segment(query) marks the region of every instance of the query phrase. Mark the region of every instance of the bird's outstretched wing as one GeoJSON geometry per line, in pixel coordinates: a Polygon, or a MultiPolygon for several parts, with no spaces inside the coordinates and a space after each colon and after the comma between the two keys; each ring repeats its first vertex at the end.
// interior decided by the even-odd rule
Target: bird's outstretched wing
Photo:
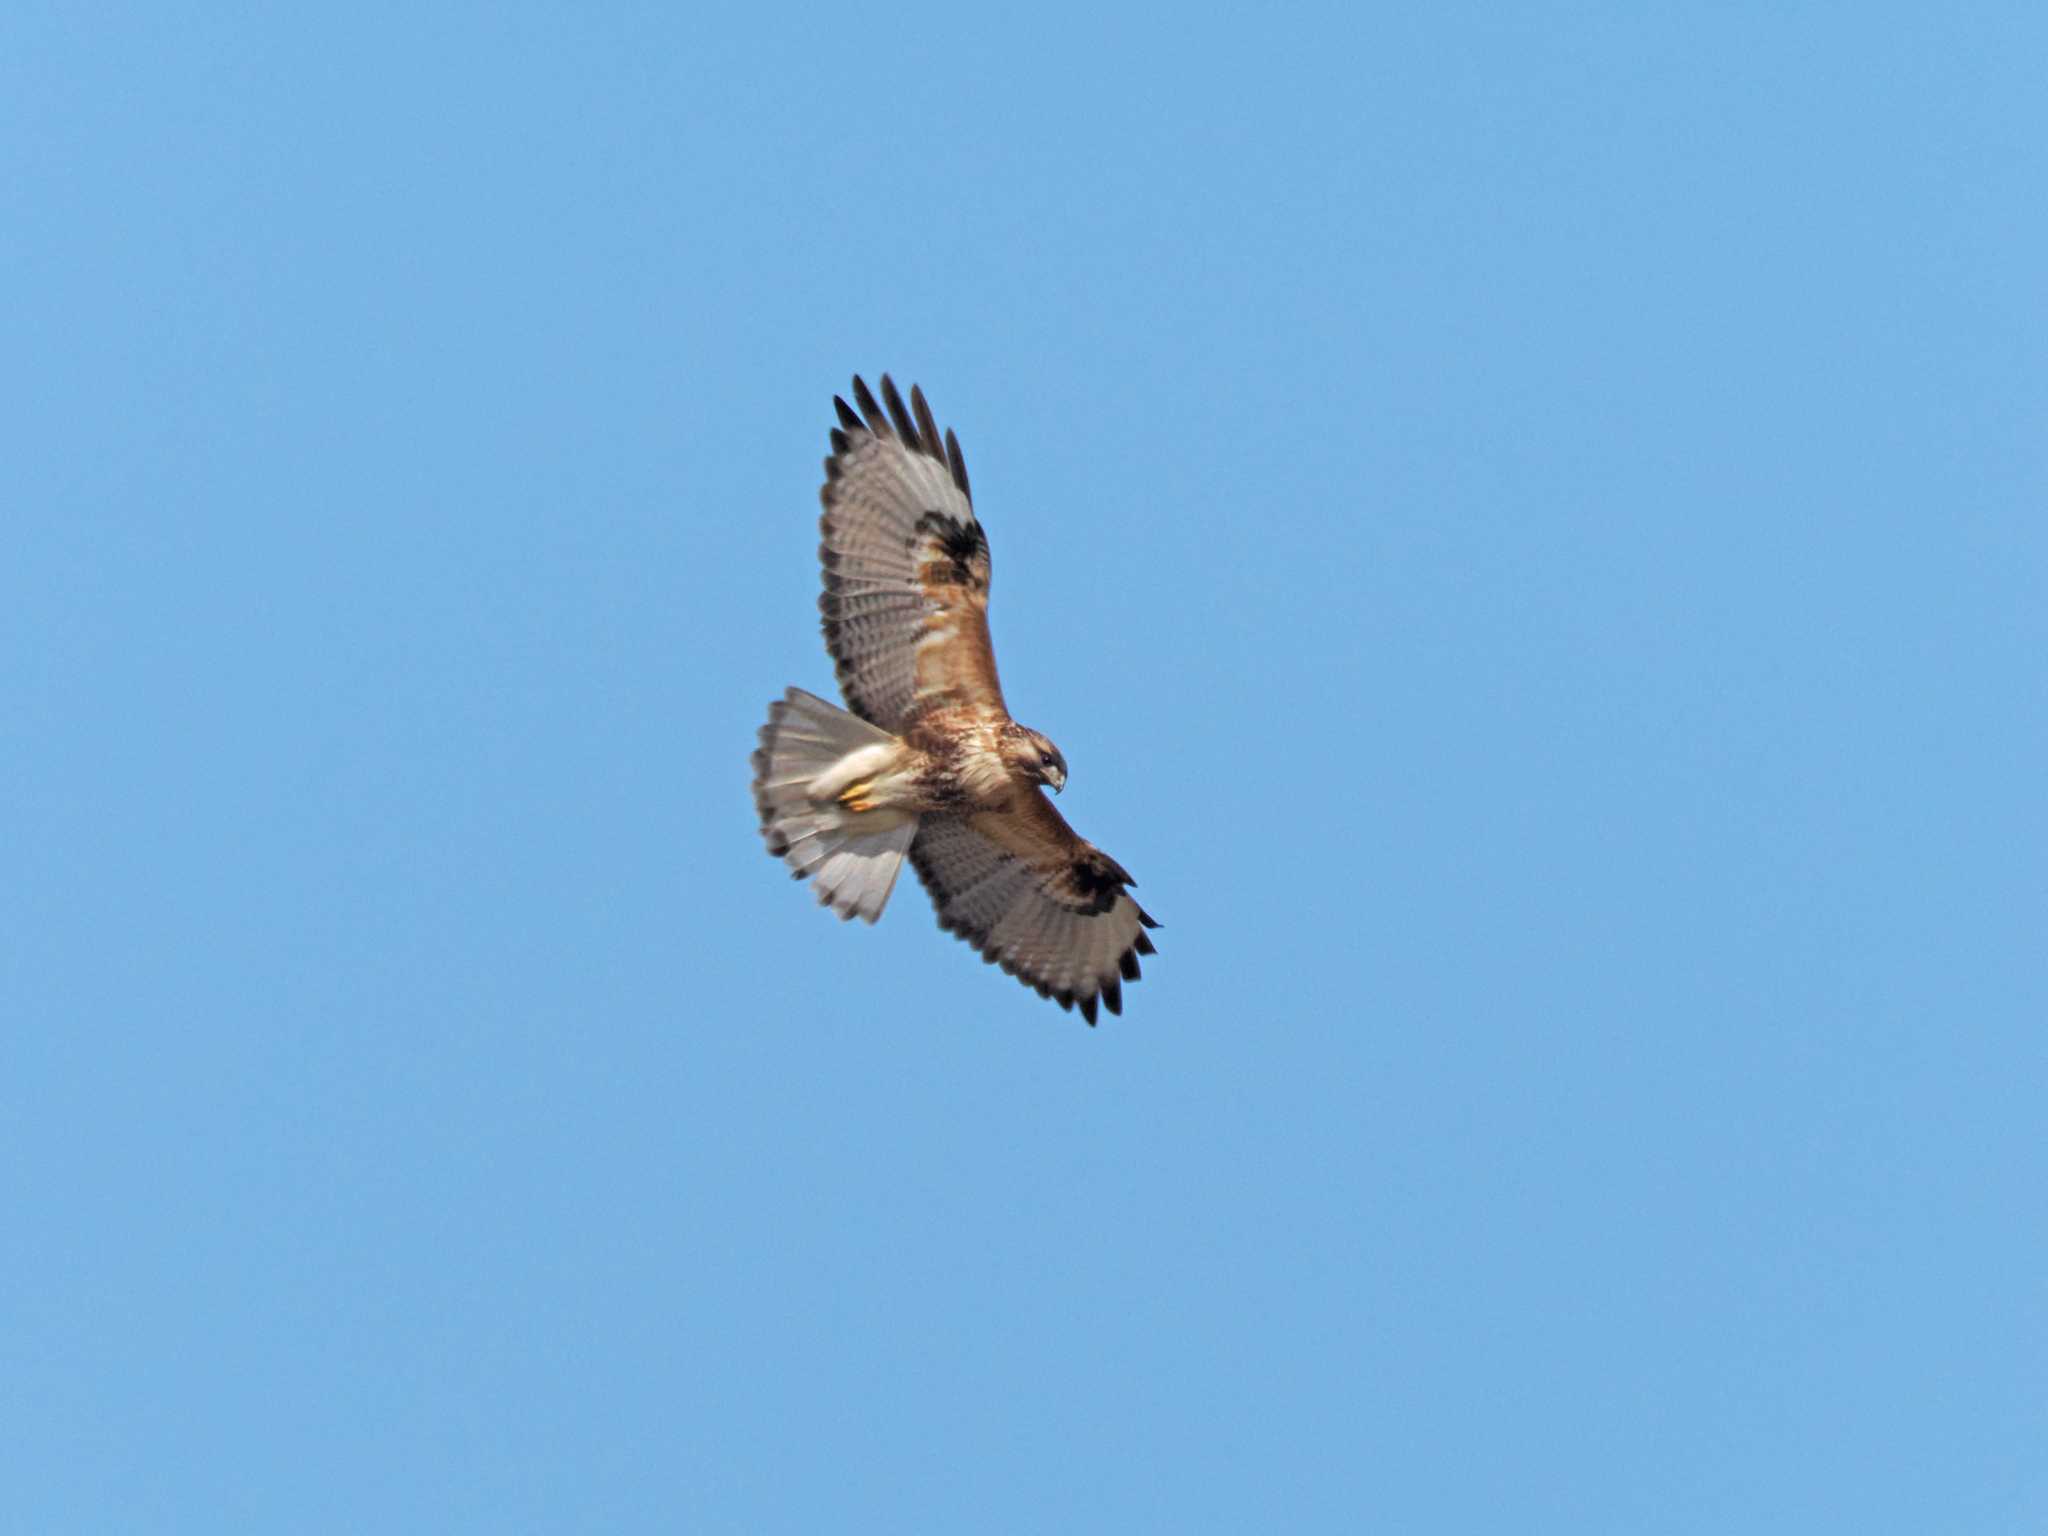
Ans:
{"type": "Polygon", "coordinates": [[[823,629],[844,696],[855,714],[898,735],[911,715],[935,708],[965,706],[979,713],[1005,714],[986,619],[990,574],[988,545],[974,514],[964,461],[951,430],[941,436],[922,393],[914,385],[908,409],[887,374],[881,378],[881,405],[858,376],[853,381],[854,406],[835,396],[840,426],[833,430],[822,499],[823,629]]]}
{"type": "Polygon", "coordinates": [[[1127,893],[1132,878],[1117,862],[1077,835],[1040,791],[1020,797],[1011,811],[926,816],[908,853],[932,897],[941,927],[967,941],[988,960],[1068,1010],[1078,1004],[1089,1024],[1096,1023],[1098,1000],[1113,1014],[1121,1013],[1121,983],[1140,977],[1139,956],[1155,952],[1146,930],[1159,926],[1127,893]]]}

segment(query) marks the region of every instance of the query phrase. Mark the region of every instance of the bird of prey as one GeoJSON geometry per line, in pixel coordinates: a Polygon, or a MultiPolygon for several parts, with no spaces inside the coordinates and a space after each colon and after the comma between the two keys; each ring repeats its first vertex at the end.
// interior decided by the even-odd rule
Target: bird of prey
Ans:
{"type": "Polygon", "coordinates": [[[1066,761],[1048,737],[1011,719],[1000,690],[986,615],[991,572],[987,540],[973,510],[964,459],[952,431],[941,435],[922,392],[913,386],[908,407],[885,374],[879,403],[859,376],[852,381],[855,408],[839,397],[822,498],[823,633],[850,713],[794,686],[772,704],[752,759],[754,798],[769,851],[814,885],[819,901],[846,918],[880,916],[906,854],[929,891],[941,925],[1042,995],[1096,1023],[1098,1004],[1120,1014],[1123,982],[1137,979],[1156,923],[1127,893],[1134,880],[1118,862],[1075,833],[1042,791],[1066,783],[1066,761]]]}

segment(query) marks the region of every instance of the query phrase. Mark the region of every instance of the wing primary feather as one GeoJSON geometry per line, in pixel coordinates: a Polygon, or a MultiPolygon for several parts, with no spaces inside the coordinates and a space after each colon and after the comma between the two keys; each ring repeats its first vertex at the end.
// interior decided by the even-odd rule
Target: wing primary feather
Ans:
{"type": "Polygon", "coordinates": [[[920,437],[920,446],[935,457],[941,452],[942,439],[931,410],[919,386],[913,383],[910,398],[910,402],[920,437]]]}
{"type": "Polygon", "coordinates": [[[948,428],[945,434],[945,448],[949,467],[955,484],[962,494],[972,501],[967,471],[957,439],[952,429],[948,428]]]}
{"type": "Polygon", "coordinates": [[[863,424],[860,418],[842,397],[835,395],[833,403],[839,420],[843,427],[849,430],[863,430],[863,424]]]}
{"type": "Polygon", "coordinates": [[[864,419],[864,425],[871,434],[882,437],[893,436],[884,413],[863,379],[856,374],[852,382],[855,403],[864,419]]]}
{"type": "MultiPolygon", "coordinates": [[[[830,431],[829,438],[835,455],[845,454],[850,449],[851,441],[845,430],[835,428],[830,431]]],[[[828,461],[828,470],[833,467],[828,461]]]]}
{"type": "Polygon", "coordinates": [[[922,449],[917,427],[905,405],[891,377],[885,373],[880,380],[882,399],[901,439],[906,445],[914,449],[922,449]]]}
{"type": "Polygon", "coordinates": [[[1101,997],[1103,1004],[1112,1015],[1120,1016],[1122,1011],[1121,982],[1115,978],[1111,978],[1101,983],[1101,997]]]}
{"type": "Polygon", "coordinates": [[[1137,936],[1133,946],[1134,952],[1138,954],[1156,954],[1156,948],[1146,933],[1140,932],[1137,936]]]}
{"type": "Polygon", "coordinates": [[[1097,1024],[1098,998],[1094,993],[1079,999],[1080,1011],[1088,1024],[1092,1027],[1097,1024]]]}
{"type": "Polygon", "coordinates": [[[1119,961],[1119,969],[1123,979],[1134,981],[1140,979],[1141,969],[1135,950],[1125,950],[1119,961]]]}

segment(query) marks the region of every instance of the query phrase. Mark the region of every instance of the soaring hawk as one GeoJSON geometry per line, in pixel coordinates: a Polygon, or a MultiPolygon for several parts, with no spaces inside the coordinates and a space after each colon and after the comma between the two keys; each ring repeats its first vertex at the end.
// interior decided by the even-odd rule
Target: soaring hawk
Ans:
{"type": "Polygon", "coordinates": [[[823,631],[850,714],[798,688],[772,704],[752,759],[754,796],[766,845],[842,917],[874,921],[884,908],[906,853],[931,895],[940,923],[1025,984],[1095,1023],[1099,1004],[1120,1014],[1123,981],[1137,979],[1155,921],[1130,897],[1128,871],[1071,829],[1039,787],[1063,788],[1067,764],[1049,738],[1010,719],[999,685],[986,616],[990,581],[989,546],[973,510],[964,460],[952,431],[941,435],[921,391],[913,386],[908,407],[885,374],[879,404],[860,377],[853,380],[854,409],[839,397],[822,498],[823,631]]]}

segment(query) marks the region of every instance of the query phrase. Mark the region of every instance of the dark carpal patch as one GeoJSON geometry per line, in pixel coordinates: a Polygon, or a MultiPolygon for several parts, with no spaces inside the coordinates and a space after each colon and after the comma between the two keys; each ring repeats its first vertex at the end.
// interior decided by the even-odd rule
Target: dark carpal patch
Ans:
{"type": "Polygon", "coordinates": [[[1123,891],[1124,883],[1110,861],[1098,854],[1074,860],[1069,869],[1069,881],[1080,901],[1079,910],[1094,915],[1110,911],[1123,891]]]}
{"type": "Polygon", "coordinates": [[[921,515],[916,525],[917,542],[913,546],[936,555],[924,562],[924,579],[986,592],[989,580],[989,552],[985,534],[977,522],[963,522],[937,510],[928,510],[921,515]]]}

